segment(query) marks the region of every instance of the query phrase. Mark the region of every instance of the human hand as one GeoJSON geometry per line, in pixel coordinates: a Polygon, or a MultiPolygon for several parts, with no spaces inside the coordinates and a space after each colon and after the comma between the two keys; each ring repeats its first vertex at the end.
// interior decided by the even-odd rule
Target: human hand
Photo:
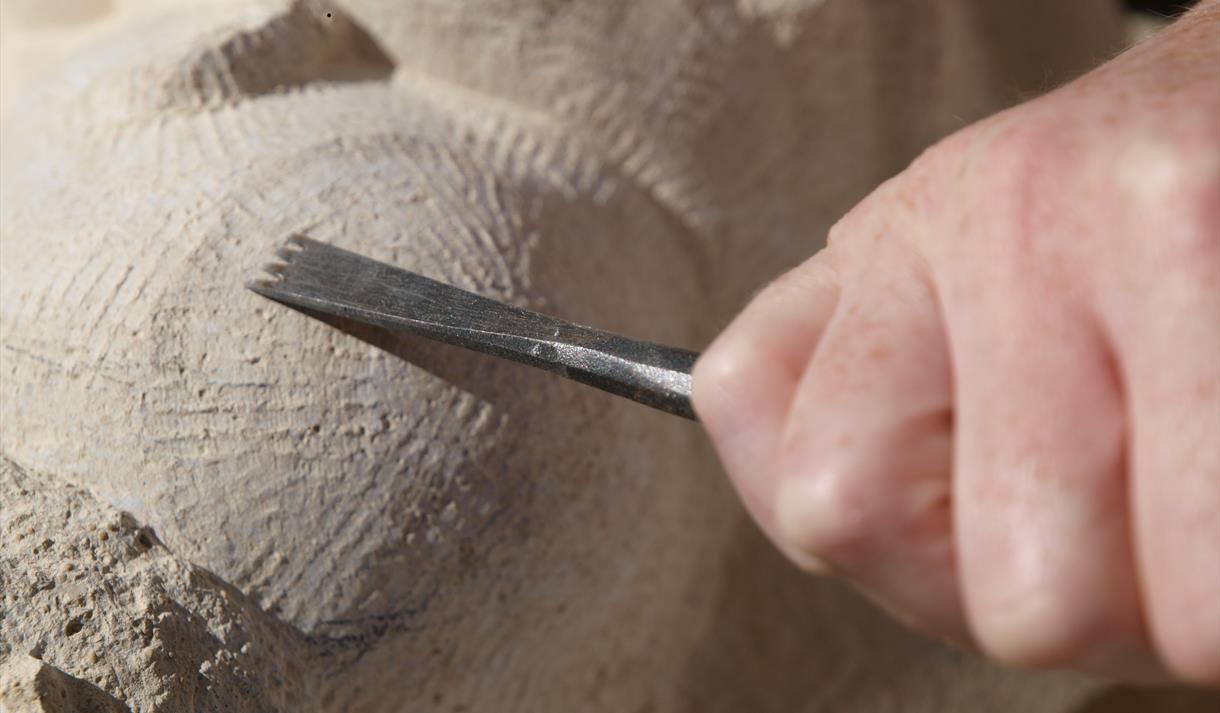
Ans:
{"type": "Polygon", "coordinates": [[[1147,42],[1064,88],[966,129],[938,145],[863,202],[832,230],[828,248],[765,289],[713,344],[694,369],[694,403],[748,509],[783,552],[807,569],[839,574],[911,625],[1015,665],[1071,668],[1128,678],[1178,677],[1199,683],[1220,684],[1220,3],[1212,1],[1147,42]]]}

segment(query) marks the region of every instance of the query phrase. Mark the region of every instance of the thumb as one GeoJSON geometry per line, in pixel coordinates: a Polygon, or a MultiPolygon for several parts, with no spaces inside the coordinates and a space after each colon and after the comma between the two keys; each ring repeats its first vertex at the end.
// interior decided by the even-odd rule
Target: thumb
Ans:
{"type": "MultiPolygon", "coordinates": [[[[827,249],[777,279],[760,292],[703,354],[693,369],[692,400],[696,412],[707,430],[728,473],[748,511],[775,543],[784,541],[774,533],[778,444],[799,381],[835,308],[839,289],[831,251],[827,249]]],[[[792,551],[785,554],[812,569],[820,568],[807,554],[792,551]]]]}

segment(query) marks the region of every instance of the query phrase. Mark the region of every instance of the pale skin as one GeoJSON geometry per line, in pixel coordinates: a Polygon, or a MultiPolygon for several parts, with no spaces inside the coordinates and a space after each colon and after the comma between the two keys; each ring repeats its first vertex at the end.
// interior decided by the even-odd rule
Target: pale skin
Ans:
{"type": "Polygon", "coordinates": [[[694,404],[749,512],[784,553],[807,570],[841,576],[911,626],[1018,666],[1074,669],[1131,680],[1173,679],[1220,686],[1220,0],[1206,0],[1174,26],[1068,86],[965,129],[936,146],[857,206],[831,232],[828,247],[763,290],[711,346],[694,369],[694,404]]]}

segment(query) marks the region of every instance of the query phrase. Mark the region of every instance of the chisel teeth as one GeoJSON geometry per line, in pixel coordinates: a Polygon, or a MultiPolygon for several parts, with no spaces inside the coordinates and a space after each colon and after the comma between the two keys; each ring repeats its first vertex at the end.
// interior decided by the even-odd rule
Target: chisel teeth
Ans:
{"type": "Polygon", "coordinates": [[[263,271],[269,274],[274,280],[278,281],[282,279],[285,272],[289,269],[289,265],[282,263],[268,263],[263,266],[263,271]]]}
{"type": "Polygon", "coordinates": [[[311,241],[303,236],[295,234],[288,238],[282,246],[276,250],[276,255],[287,263],[291,263],[310,247],[311,241]]]}
{"type": "Polygon", "coordinates": [[[260,294],[268,296],[268,293],[282,288],[285,282],[285,276],[291,267],[287,264],[281,263],[268,263],[262,266],[262,272],[266,274],[246,282],[246,287],[260,294]]]}
{"type": "Polygon", "coordinates": [[[266,275],[250,281],[245,284],[248,288],[265,296],[273,296],[269,293],[288,288],[300,280],[309,267],[306,254],[314,241],[299,235],[292,235],[274,253],[279,261],[267,263],[262,266],[262,271],[266,275]]]}

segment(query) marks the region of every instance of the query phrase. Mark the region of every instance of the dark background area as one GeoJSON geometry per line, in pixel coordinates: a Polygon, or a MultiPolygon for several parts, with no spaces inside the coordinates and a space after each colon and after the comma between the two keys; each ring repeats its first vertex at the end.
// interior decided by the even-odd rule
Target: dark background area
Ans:
{"type": "Polygon", "coordinates": [[[1196,0],[1125,0],[1127,6],[1134,10],[1169,16],[1177,15],[1196,4],[1196,0]]]}

